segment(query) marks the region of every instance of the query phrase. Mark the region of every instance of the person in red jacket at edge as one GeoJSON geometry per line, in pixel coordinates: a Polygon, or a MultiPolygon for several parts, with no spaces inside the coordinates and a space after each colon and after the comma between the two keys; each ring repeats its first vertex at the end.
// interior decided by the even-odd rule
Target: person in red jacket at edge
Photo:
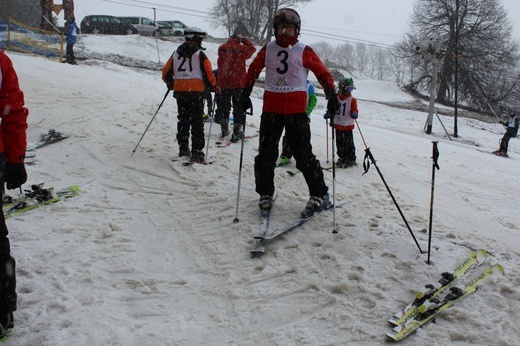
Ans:
{"type": "MultiPolygon", "coordinates": [[[[3,210],[3,190],[4,182],[9,190],[18,188],[27,181],[27,175],[24,164],[26,145],[26,134],[28,109],[24,107],[24,96],[19,87],[18,79],[12,63],[8,56],[0,49],[0,116],[1,120],[0,133],[0,181],[2,188],[0,192],[0,206],[3,210]]],[[[0,212],[0,223],[0,342],[14,326],[13,313],[17,307],[16,281],[15,270],[15,261],[10,252],[10,243],[8,237],[8,231],[5,221],[4,213],[0,212]]]]}
{"type": "Polygon", "coordinates": [[[312,48],[298,41],[301,25],[300,16],[293,8],[282,8],[275,13],[273,20],[275,40],[264,45],[251,63],[246,75],[245,82],[248,87],[243,95],[242,104],[250,103],[250,93],[255,82],[264,67],[266,67],[263,102],[259,139],[259,147],[254,166],[255,174],[256,192],[260,195],[259,206],[261,210],[271,210],[274,191],[274,173],[278,152],[279,141],[283,130],[290,147],[294,149],[293,155],[298,169],[302,172],[308,186],[310,198],[301,214],[305,218],[312,216],[316,212],[320,212],[331,203],[320,163],[312,152],[311,135],[308,117],[306,113],[307,99],[307,90],[306,83],[308,70],[312,71],[323,88],[328,101],[327,108],[330,114],[335,114],[339,106],[333,77],[312,48]]]}
{"type": "Polygon", "coordinates": [[[241,96],[245,87],[244,79],[246,72],[246,67],[245,62],[253,55],[256,50],[252,42],[235,31],[228,41],[218,47],[218,84],[220,91],[215,118],[215,121],[221,125],[222,137],[226,137],[229,132],[229,115],[233,104],[233,116],[234,124],[231,142],[235,143],[244,138],[243,129],[245,124],[246,112],[241,103],[241,96]]]}

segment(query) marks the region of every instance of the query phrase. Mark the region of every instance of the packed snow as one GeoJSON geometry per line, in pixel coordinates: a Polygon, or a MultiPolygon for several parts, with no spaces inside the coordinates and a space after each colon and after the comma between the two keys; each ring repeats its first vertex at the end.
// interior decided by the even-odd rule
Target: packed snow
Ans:
{"type": "MultiPolygon", "coordinates": [[[[170,42],[137,36],[122,37],[81,35],[75,49],[81,59],[76,67],[43,58],[7,52],[16,67],[29,111],[28,143],[54,128],[70,138],[36,150],[28,168],[29,180],[24,187],[43,182],[57,190],[77,183],[83,191],[79,196],[7,219],[14,257],[17,261],[18,309],[15,313],[15,327],[5,345],[378,345],[387,343],[388,319],[413,299],[423,285],[437,282],[441,272],[452,270],[475,250],[485,248],[490,254],[489,260],[459,284],[463,284],[492,264],[502,264],[506,276],[495,275],[483,283],[479,291],[442,313],[437,319],[404,340],[402,345],[517,345],[520,341],[520,231],[519,204],[520,140],[510,141],[510,158],[494,156],[504,129],[492,116],[489,123],[459,116],[459,138],[449,139],[436,116],[431,136],[423,132],[427,113],[395,107],[418,102],[393,83],[369,80],[354,74],[361,132],[354,131],[359,166],[334,171],[325,171],[325,178],[336,201],[350,201],[343,208],[318,214],[311,221],[268,243],[265,255],[252,258],[250,248],[260,220],[253,168],[258,138],[245,141],[239,186],[241,143],[224,148],[215,147],[220,125],[205,123],[209,156],[217,157],[215,164],[185,166],[170,160],[177,157],[175,99],[169,94],[133,156],[132,152],[167,92],[159,69],[181,41],[170,42]],[[392,192],[423,252],[419,251],[381,177],[392,192]],[[376,161],[364,175],[363,163],[366,143],[376,161]],[[432,189],[434,193],[430,265],[427,254],[432,189]],[[433,169],[432,141],[438,141],[440,170],[433,169]]],[[[276,170],[277,198],[271,214],[271,231],[297,218],[309,196],[302,174],[291,176],[285,170],[294,169],[294,163],[276,170]]],[[[323,118],[326,102],[322,96],[311,117],[314,152],[324,166],[331,166],[333,157],[330,129],[323,118]]],[[[254,116],[247,116],[246,135],[258,132],[262,104],[260,87],[253,91],[254,116]]],[[[216,68],[218,43],[206,42],[206,53],[216,68]]],[[[454,118],[440,115],[443,124],[451,134],[454,118]]]]}

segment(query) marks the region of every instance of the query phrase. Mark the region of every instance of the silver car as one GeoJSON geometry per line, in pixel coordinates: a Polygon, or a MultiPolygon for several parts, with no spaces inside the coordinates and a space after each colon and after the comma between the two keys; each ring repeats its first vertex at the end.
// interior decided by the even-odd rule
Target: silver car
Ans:
{"type": "Polygon", "coordinates": [[[160,35],[161,31],[161,27],[159,26],[150,19],[145,17],[118,17],[121,21],[129,24],[133,26],[137,30],[138,34],[145,36],[155,36],[156,34],[160,35]]]}
{"type": "Polygon", "coordinates": [[[165,21],[157,21],[157,24],[161,24],[159,25],[165,24],[169,26],[170,27],[168,33],[167,31],[163,32],[164,35],[173,36],[183,36],[184,34],[184,29],[188,28],[189,27],[182,22],[177,20],[167,20],[165,21]]]}

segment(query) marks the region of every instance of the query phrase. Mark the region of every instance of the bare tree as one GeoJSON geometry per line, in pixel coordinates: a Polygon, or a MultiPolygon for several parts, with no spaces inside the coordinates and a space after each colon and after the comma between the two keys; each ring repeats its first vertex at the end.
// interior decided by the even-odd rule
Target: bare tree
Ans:
{"type": "Polygon", "coordinates": [[[322,41],[312,45],[313,50],[320,56],[322,60],[327,61],[331,61],[331,57],[332,57],[335,51],[334,47],[330,44],[328,42],[322,41]]]}
{"type": "Polygon", "coordinates": [[[368,69],[369,67],[369,76],[376,79],[381,80],[385,79],[388,67],[388,62],[386,49],[379,47],[373,46],[369,46],[367,54],[369,64],[368,69]]]}
{"type": "Polygon", "coordinates": [[[411,57],[418,47],[424,46],[424,42],[438,39],[441,43],[441,52],[434,57],[439,59],[438,87],[437,100],[441,102],[453,101],[455,79],[457,79],[460,100],[473,107],[482,110],[487,109],[487,102],[505,108],[513,102],[513,95],[518,95],[519,59],[518,45],[512,38],[512,26],[503,7],[498,0],[416,0],[410,23],[410,30],[407,36],[408,42],[404,41],[399,45],[402,55],[408,49],[409,61],[420,73],[415,76],[409,85],[418,90],[428,90],[431,70],[431,51],[419,58],[411,57]],[[459,72],[457,77],[455,74],[455,65],[457,61],[459,72]],[[459,8],[457,14],[456,7],[458,2],[459,8]],[[455,51],[460,53],[455,58],[455,51]]]}
{"type": "Polygon", "coordinates": [[[355,51],[356,53],[356,62],[357,66],[356,67],[358,71],[362,73],[366,73],[369,61],[368,60],[368,49],[366,45],[362,43],[358,43],[357,42],[355,51]]]}
{"type": "Polygon", "coordinates": [[[405,61],[405,57],[401,54],[400,50],[394,49],[389,52],[388,59],[389,69],[395,81],[398,85],[402,85],[404,83],[406,66],[405,61]]]}
{"type": "Polygon", "coordinates": [[[297,4],[307,3],[313,0],[216,0],[215,4],[212,8],[213,16],[212,16],[215,27],[225,27],[231,35],[239,21],[243,23],[254,37],[253,38],[260,42],[264,41],[269,41],[272,35],[272,18],[277,10],[284,7],[291,7],[296,9],[297,4]]]}
{"type": "Polygon", "coordinates": [[[341,66],[343,66],[349,69],[353,69],[355,65],[356,59],[354,47],[351,43],[345,43],[335,48],[334,53],[332,57],[332,61],[341,66]]]}

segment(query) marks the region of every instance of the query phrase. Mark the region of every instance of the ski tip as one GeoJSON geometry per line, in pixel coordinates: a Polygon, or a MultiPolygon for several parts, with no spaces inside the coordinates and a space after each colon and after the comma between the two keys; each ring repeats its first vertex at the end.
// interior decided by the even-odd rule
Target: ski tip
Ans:
{"type": "Polygon", "coordinates": [[[497,270],[503,275],[505,275],[505,272],[502,266],[503,265],[497,264],[495,264],[492,268],[494,269],[492,270],[497,270]]]}
{"type": "Polygon", "coordinates": [[[480,260],[478,261],[482,262],[486,260],[487,260],[488,256],[488,252],[486,250],[482,249],[480,249],[475,252],[477,260],[480,260]]]}

